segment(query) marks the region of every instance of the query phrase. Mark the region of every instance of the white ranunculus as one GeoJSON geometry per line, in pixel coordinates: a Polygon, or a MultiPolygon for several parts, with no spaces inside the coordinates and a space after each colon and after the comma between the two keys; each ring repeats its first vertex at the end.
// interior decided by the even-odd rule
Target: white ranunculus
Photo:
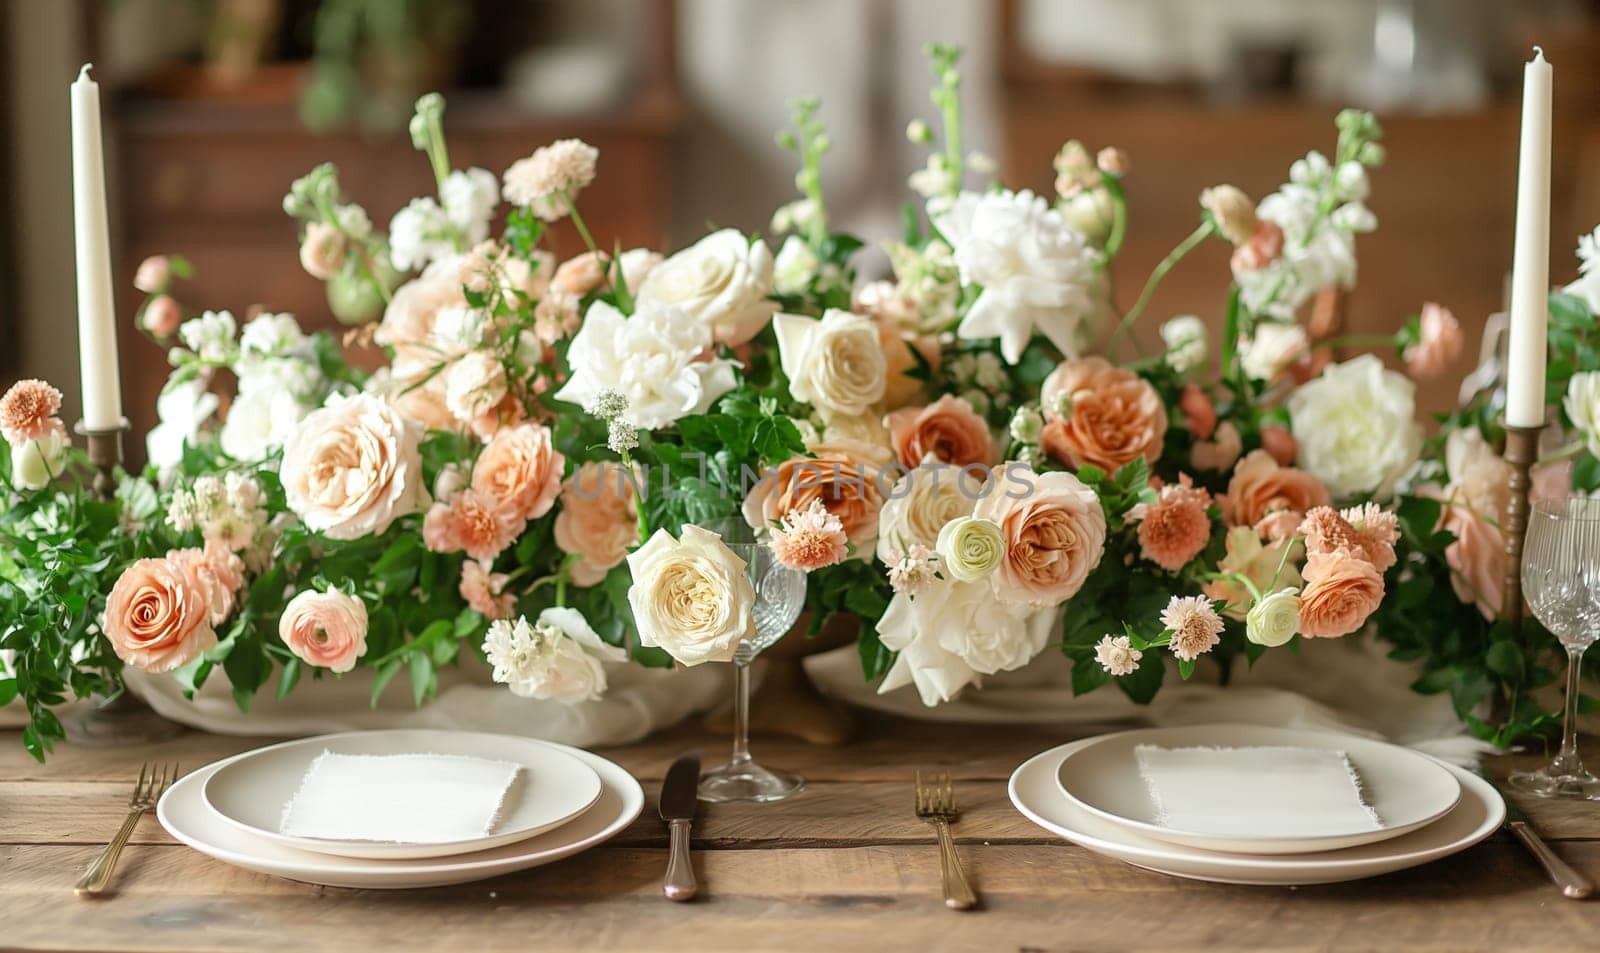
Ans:
{"type": "Polygon", "coordinates": [[[817,256],[808,243],[798,235],[790,235],[785,239],[775,259],[774,288],[779,294],[794,295],[804,292],[816,274],[820,263],[817,256]]]}
{"type": "Polygon", "coordinates": [[[1250,339],[1244,342],[1241,363],[1244,370],[1251,378],[1264,381],[1272,381],[1308,352],[1309,338],[1304,328],[1296,322],[1261,321],[1257,324],[1250,339]]]}
{"type": "Polygon", "coordinates": [[[947,579],[920,588],[915,595],[895,594],[877,627],[882,644],[900,654],[879,687],[880,694],[914,682],[924,704],[931,707],[954,697],[958,691],[981,676],[1019,668],[1031,661],[1047,645],[1056,610],[1033,610],[1001,604],[985,582],[965,583],[947,579]]]}
{"type": "Polygon", "coordinates": [[[879,560],[888,566],[894,566],[913,546],[921,546],[930,551],[935,550],[941,529],[951,521],[972,514],[984,482],[964,474],[958,467],[930,462],[906,472],[887,494],[879,516],[879,532],[876,549],[879,560]]]}
{"type": "Polygon", "coordinates": [[[147,435],[147,454],[149,462],[161,470],[167,470],[181,462],[185,443],[193,445],[203,426],[215,413],[219,405],[219,398],[208,390],[209,380],[203,375],[180,384],[166,387],[157,399],[156,405],[159,422],[147,435]]]}
{"type": "Polygon", "coordinates": [[[701,359],[701,354],[712,345],[711,328],[680,308],[640,303],[633,317],[625,317],[609,303],[598,301],[592,304],[566,355],[573,375],[554,397],[587,408],[606,390],[618,392],[629,400],[623,418],[637,429],[657,430],[686,415],[705,413],[716,400],[736,385],[732,363],[722,359],[701,359]]]}
{"type": "Polygon", "coordinates": [[[851,416],[863,414],[884,397],[887,379],[887,363],[880,341],[877,326],[871,319],[845,311],[829,309],[820,321],[800,315],[780,314],[773,319],[783,370],[790,380],[792,396],[829,414],[851,416]]]}
{"type": "Polygon", "coordinates": [[[1390,498],[1398,482],[1416,463],[1423,443],[1423,429],[1415,418],[1414,385],[1405,375],[1386,369],[1378,357],[1368,354],[1326,368],[1322,375],[1298,389],[1286,400],[1298,449],[1298,464],[1322,481],[1335,498],[1371,493],[1379,501],[1390,498]]]}
{"type": "Polygon", "coordinates": [[[603,662],[626,662],[626,651],[604,642],[575,608],[553,607],[543,611],[531,626],[525,617],[491,622],[483,647],[495,682],[506,684],[514,695],[569,704],[600,699],[608,684],[603,662]]]}
{"type": "Polygon", "coordinates": [[[1590,453],[1600,456],[1600,372],[1584,372],[1573,375],[1570,379],[1563,406],[1573,425],[1583,434],[1590,453]]]}
{"type": "Polygon", "coordinates": [[[1208,354],[1208,330],[1203,320],[1194,315],[1179,315],[1162,324],[1160,334],[1167,348],[1165,362],[1181,375],[1199,367],[1206,361],[1208,354]]]}
{"type": "Polygon", "coordinates": [[[1068,357],[1078,353],[1077,328],[1092,310],[1090,287],[1095,280],[1096,251],[1045,200],[1028,191],[975,193],[962,191],[948,210],[934,217],[935,226],[951,243],[962,284],[984,289],[967,311],[956,333],[963,339],[1001,338],[1001,349],[1008,363],[1016,364],[1035,331],[1041,332],[1068,357]]]}
{"type": "Polygon", "coordinates": [[[999,526],[991,520],[966,516],[950,521],[941,530],[936,540],[936,550],[950,576],[959,582],[976,582],[987,578],[1006,556],[1006,546],[1004,536],[999,526]]]}
{"type": "Polygon", "coordinates": [[[1299,624],[1299,592],[1297,588],[1287,588],[1266,595],[1252,606],[1246,614],[1246,634],[1249,641],[1268,647],[1280,646],[1286,643],[1297,633],[1299,624]]]}
{"type": "Polygon", "coordinates": [[[766,297],[773,290],[774,259],[763,241],[750,239],[732,228],[715,232],[652,267],[637,290],[636,300],[640,309],[650,306],[680,308],[708,327],[716,342],[736,347],[755,337],[766,325],[778,307],[766,297]]]}
{"type": "Polygon", "coordinates": [[[350,397],[332,397],[326,405],[308,415],[285,444],[280,472],[287,505],[309,529],[341,541],[383,533],[396,519],[416,511],[427,496],[419,451],[420,429],[408,423],[398,410],[375,396],[363,394],[350,397]]]}
{"type": "Polygon", "coordinates": [[[222,449],[233,459],[245,462],[258,462],[288,441],[307,411],[292,391],[270,387],[253,387],[241,392],[232,402],[219,436],[222,449]]]}
{"type": "Polygon", "coordinates": [[[662,529],[626,558],[633,579],[628,595],[641,645],[661,648],[681,664],[692,666],[707,662],[731,662],[741,642],[754,635],[754,592],[745,563],[714,533],[693,525],[685,525],[678,540],[662,529]]]}
{"type": "Polygon", "coordinates": [[[70,443],[64,429],[51,429],[48,434],[38,439],[24,441],[21,445],[13,447],[11,453],[11,478],[13,486],[18,489],[33,490],[41,489],[62,472],[66,451],[70,443]]]}

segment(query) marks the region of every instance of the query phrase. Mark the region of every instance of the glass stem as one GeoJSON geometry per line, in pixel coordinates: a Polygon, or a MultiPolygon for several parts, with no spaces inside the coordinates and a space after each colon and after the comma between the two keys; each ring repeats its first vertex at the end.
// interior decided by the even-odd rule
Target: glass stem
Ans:
{"type": "Polygon", "coordinates": [[[735,662],[735,719],[732,757],[729,763],[733,766],[740,766],[751,762],[748,743],[750,681],[749,662],[735,662]]]}
{"type": "Polygon", "coordinates": [[[1567,651],[1569,661],[1564,712],[1563,734],[1561,748],[1550,770],[1551,775],[1574,775],[1584,773],[1577,749],[1577,727],[1579,715],[1580,685],[1584,648],[1568,646],[1567,651]]]}

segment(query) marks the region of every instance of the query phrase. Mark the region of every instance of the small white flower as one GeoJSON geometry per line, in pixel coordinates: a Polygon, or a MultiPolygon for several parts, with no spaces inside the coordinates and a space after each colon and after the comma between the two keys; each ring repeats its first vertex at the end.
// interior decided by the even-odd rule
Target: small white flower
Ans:
{"type": "Polygon", "coordinates": [[[906,127],[906,139],[913,144],[929,144],[932,140],[932,132],[926,122],[920,119],[912,119],[906,127]]]}
{"type": "Polygon", "coordinates": [[[790,235],[781,247],[774,263],[774,290],[780,294],[793,295],[802,293],[816,275],[820,263],[818,257],[807,242],[797,235],[790,235]]]}
{"type": "Polygon", "coordinates": [[[442,348],[454,353],[466,352],[480,347],[483,341],[487,316],[481,310],[463,306],[443,307],[437,312],[433,330],[433,337],[442,348]]]}
{"type": "Polygon", "coordinates": [[[292,390],[261,386],[241,390],[232,402],[219,436],[222,449],[232,458],[244,462],[256,462],[264,459],[288,441],[309,409],[300,402],[292,390]]]}
{"type": "Polygon", "coordinates": [[[982,351],[975,354],[971,381],[979,389],[992,393],[1003,391],[1009,387],[1010,379],[1001,360],[993,352],[982,351]]]}
{"type": "Polygon", "coordinates": [[[418,197],[394,214],[389,227],[390,259],[395,268],[401,271],[421,270],[431,262],[454,254],[456,250],[454,231],[444,210],[433,197],[418,197]]]}
{"type": "Polygon", "coordinates": [[[357,241],[365,240],[371,234],[371,221],[365,209],[359,205],[353,204],[339,205],[335,212],[340,228],[351,238],[357,241]]]}
{"type": "Polygon", "coordinates": [[[1026,444],[1036,444],[1040,438],[1044,424],[1043,416],[1037,409],[1030,407],[1023,407],[1016,412],[1009,424],[1009,432],[1011,437],[1018,442],[1026,444]]]}
{"type": "Polygon", "coordinates": [[[998,165],[994,158],[983,152],[975,151],[968,154],[966,162],[968,168],[981,175],[992,175],[998,170],[998,165]]]}
{"type": "Polygon", "coordinates": [[[507,377],[503,364],[493,355],[484,351],[472,351],[451,364],[444,376],[446,406],[457,419],[465,423],[473,421],[496,408],[505,397],[507,390],[507,377]]]}
{"type": "Polygon", "coordinates": [[[505,684],[518,696],[571,704],[599,699],[608,685],[603,662],[625,662],[627,652],[604,642],[576,609],[554,607],[544,610],[532,626],[524,616],[512,621],[496,620],[490,624],[483,646],[495,682],[505,684]]]}
{"type": "Polygon", "coordinates": [[[940,566],[937,556],[920,543],[914,543],[906,549],[899,559],[890,566],[888,576],[893,592],[912,595],[937,580],[940,566]]]}
{"type": "Polygon", "coordinates": [[[956,189],[958,184],[945,156],[938,152],[929,156],[924,167],[911,173],[906,181],[912,191],[930,200],[946,195],[956,189]]]}
{"type": "Polygon", "coordinates": [[[235,319],[231,312],[225,311],[205,311],[201,316],[184,322],[179,329],[179,335],[185,346],[206,362],[229,364],[238,354],[238,345],[235,339],[237,328],[235,319]]]}
{"type": "Polygon", "coordinates": [[[1167,349],[1164,361],[1177,372],[1183,374],[1196,369],[1205,363],[1208,355],[1208,333],[1205,323],[1196,315],[1179,315],[1164,323],[1159,330],[1167,349]]]}
{"type": "Polygon", "coordinates": [[[451,171],[439,190],[445,216],[454,228],[464,247],[472,247],[485,240],[488,235],[490,222],[499,200],[499,184],[493,173],[481,168],[471,168],[464,171],[451,171]]]}
{"type": "Polygon", "coordinates": [[[19,489],[34,490],[41,489],[62,472],[66,453],[70,443],[63,429],[51,429],[45,436],[38,439],[27,440],[12,448],[11,463],[13,486],[19,489]]]}
{"type": "Polygon", "coordinates": [[[1137,669],[1143,653],[1132,647],[1129,637],[1105,635],[1095,646],[1096,660],[1106,672],[1114,676],[1123,676],[1131,674],[1137,669]]]}

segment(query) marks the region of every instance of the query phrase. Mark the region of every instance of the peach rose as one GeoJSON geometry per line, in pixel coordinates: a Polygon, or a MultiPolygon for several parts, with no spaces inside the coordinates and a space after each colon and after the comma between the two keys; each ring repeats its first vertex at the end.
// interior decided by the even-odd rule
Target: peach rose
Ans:
{"type": "Polygon", "coordinates": [[[940,367],[941,351],[935,338],[907,336],[887,320],[876,318],[880,347],[886,359],[886,381],[883,404],[890,409],[897,409],[923,401],[927,392],[927,381],[911,375],[924,365],[932,372],[940,367]]]}
{"type": "Polygon", "coordinates": [[[242,559],[224,542],[214,539],[207,542],[204,549],[195,548],[175,550],[167,554],[167,558],[190,575],[205,595],[209,620],[213,627],[220,625],[234,610],[237,593],[243,584],[245,567],[242,559]]]}
{"type": "Polygon", "coordinates": [[[483,563],[471,560],[463,564],[459,592],[469,606],[489,620],[507,619],[514,613],[515,595],[503,591],[509,582],[508,574],[491,572],[483,563]]]}
{"type": "Polygon", "coordinates": [[[1280,466],[1289,466],[1294,463],[1298,450],[1297,442],[1289,430],[1278,426],[1264,426],[1261,431],[1262,449],[1266,450],[1280,466]]]}
{"type": "Polygon", "coordinates": [[[796,457],[763,471],[761,480],[752,488],[743,505],[743,514],[749,525],[759,529],[776,525],[790,512],[806,509],[813,500],[820,500],[824,508],[839,519],[843,529],[858,553],[864,556],[873,552],[878,530],[879,514],[884,502],[884,488],[879,486],[879,467],[872,462],[874,448],[848,441],[828,441],[811,446],[812,457],[796,457]]]}
{"type": "Polygon", "coordinates": [[[993,438],[986,421],[975,412],[966,400],[947,395],[923,408],[903,408],[888,415],[885,422],[890,431],[892,445],[901,464],[909,470],[930,459],[960,467],[971,464],[992,465],[994,454],[993,438]]]}
{"type": "Polygon", "coordinates": [[[1506,560],[1504,536],[1500,527],[1479,511],[1465,504],[1458,491],[1451,491],[1441,512],[1439,529],[1451,532],[1456,538],[1446,549],[1445,556],[1451,571],[1451,587],[1462,602],[1475,605],[1485,619],[1493,621],[1502,611],[1505,590],[1504,579],[1506,560]]]}
{"type": "Polygon", "coordinates": [[[1402,356],[1412,377],[1419,380],[1438,376],[1459,356],[1464,341],[1459,321],[1450,310],[1439,304],[1429,302],[1423,305],[1419,320],[1419,339],[1404,349],[1402,356]]]}
{"type": "Polygon", "coordinates": [[[103,628],[118,658],[138,669],[155,673],[170,672],[194,660],[218,642],[210,617],[209,593],[197,577],[173,559],[146,558],[132,563],[119,577],[107,599],[103,628]]]}
{"type": "Polygon", "coordinates": [[[624,560],[629,549],[639,538],[634,485],[630,475],[621,464],[612,462],[588,462],[583,464],[562,484],[561,509],[554,521],[554,541],[562,551],[580,557],[570,569],[573,582],[580,586],[591,586],[600,582],[610,570],[624,560]]]}
{"type": "Polygon", "coordinates": [[[286,647],[305,663],[337,673],[349,672],[367,649],[368,612],[361,599],[337,590],[322,592],[307,590],[296,595],[286,607],[279,621],[279,634],[286,647]]]}
{"type": "Polygon", "coordinates": [[[1128,513],[1128,518],[1138,522],[1137,535],[1141,545],[1141,556],[1169,571],[1179,571],[1205,548],[1210,538],[1211,523],[1207,511],[1211,501],[1210,495],[1204,488],[1195,488],[1188,474],[1179,474],[1179,483],[1163,486],[1159,491],[1157,504],[1138,504],[1128,513]]]}
{"type": "Polygon", "coordinates": [[[540,517],[549,511],[560,491],[565,459],[553,446],[550,430],[545,426],[529,422],[502,429],[496,433],[480,455],[474,468],[472,486],[512,509],[520,518],[529,519],[540,517]]]}
{"type": "Polygon", "coordinates": [[[580,297],[598,288],[606,282],[610,259],[608,254],[591,250],[569,259],[561,264],[556,270],[550,284],[550,289],[569,295],[580,297]]]}
{"type": "Polygon", "coordinates": [[[1185,384],[1178,405],[1183,415],[1186,426],[1197,441],[1209,440],[1215,431],[1218,419],[1213,403],[1204,390],[1194,383],[1185,384]]]}
{"type": "Polygon", "coordinates": [[[1191,449],[1191,462],[1196,469],[1208,471],[1223,472],[1231,468],[1238,459],[1243,449],[1242,438],[1235,425],[1230,421],[1223,421],[1217,426],[1213,435],[1214,439],[1195,443],[1191,449]]]}
{"type": "Polygon", "coordinates": [[[1304,573],[1307,585],[1301,594],[1299,632],[1305,638],[1336,638],[1358,631],[1383,600],[1384,590],[1382,575],[1369,561],[1341,550],[1331,554],[1314,554],[1308,558],[1304,573]]]}
{"type": "Polygon", "coordinates": [[[1279,510],[1288,510],[1302,514],[1317,506],[1327,506],[1332,502],[1325,487],[1311,474],[1293,468],[1280,466],[1270,453],[1257,449],[1240,461],[1229,483],[1226,497],[1222,500],[1224,517],[1231,525],[1254,526],[1270,513],[1279,510]]]}
{"type": "Polygon", "coordinates": [[[280,473],[288,506],[308,528],[339,540],[351,540],[382,533],[398,518],[416,511],[425,495],[417,429],[406,422],[398,409],[368,394],[332,398],[325,406],[307,415],[285,445],[280,473]]]}
{"type": "Polygon", "coordinates": [[[1000,526],[1006,546],[1005,558],[988,580],[1001,602],[1038,608],[1054,607],[1075,595],[1103,555],[1106,535],[1105,517],[1097,495],[1070,472],[1059,471],[1037,474],[1013,464],[993,469],[987,494],[974,507],[975,518],[991,520],[1000,526]]]}
{"type": "Polygon", "coordinates": [[[1153,463],[1161,453],[1167,422],[1166,407],[1153,387],[1133,372],[1113,366],[1101,357],[1088,357],[1064,362],[1046,379],[1041,396],[1048,422],[1041,439],[1043,450],[1072,468],[1090,464],[1111,473],[1140,456],[1153,463]]]}
{"type": "MultiPolygon", "coordinates": [[[[1265,545],[1252,527],[1238,526],[1229,530],[1225,540],[1226,553],[1217,568],[1220,574],[1239,574],[1249,579],[1262,593],[1297,587],[1302,583],[1298,562],[1301,552],[1301,544],[1291,537],[1265,545]]],[[[1247,587],[1235,579],[1220,578],[1207,581],[1202,587],[1204,594],[1212,600],[1227,603],[1224,615],[1243,621],[1252,602],[1252,595],[1247,587]]]]}
{"type": "Polygon", "coordinates": [[[436,502],[428,511],[423,524],[423,540],[428,549],[437,552],[463,551],[476,560],[490,562],[512,544],[526,527],[526,522],[512,505],[476,488],[470,488],[459,493],[448,502],[436,502]]]}

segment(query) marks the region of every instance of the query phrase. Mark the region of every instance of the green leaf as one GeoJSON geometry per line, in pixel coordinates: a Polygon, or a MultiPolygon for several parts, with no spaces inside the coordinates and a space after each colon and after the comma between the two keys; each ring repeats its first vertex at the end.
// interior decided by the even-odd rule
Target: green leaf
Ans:
{"type": "Polygon", "coordinates": [[[414,706],[420,707],[423,701],[433,692],[435,675],[432,659],[428,654],[419,652],[410,655],[410,676],[414,706]]]}
{"type": "Polygon", "coordinates": [[[16,678],[4,678],[0,680],[0,706],[8,705],[18,696],[18,684],[16,678]]]}
{"type": "Polygon", "coordinates": [[[287,697],[296,685],[298,681],[301,669],[301,662],[299,658],[295,657],[286,662],[282,669],[275,695],[276,699],[280,701],[287,697]]]}
{"type": "Polygon", "coordinates": [[[1139,705],[1148,704],[1157,694],[1164,679],[1166,668],[1163,660],[1159,657],[1151,658],[1147,657],[1133,673],[1116,679],[1115,684],[1132,700],[1139,705]]]}
{"type": "Polygon", "coordinates": [[[888,671],[894,663],[897,654],[882,643],[875,628],[867,624],[867,620],[863,619],[860,633],[858,637],[857,646],[864,679],[869,682],[874,682],[888,671]]]}
{"type": "Polygon", "coordinates": [[[403,662],[399,659],[394,659],[377,666],[374,672],[370,697],[370,707],[377,708],[379,700],[385,688],[401,669],[403,662]]]}
{"type": "Polygon", "coordinates": [[[1516,643],[1507,640],[1491,643],[1485,657],[1485,663],[1489,670],[1499,675],[1512,685],[1520,684],[1524,674],[1524,663],[1522,653],[1516,643]]]}
{"type": "Polygon", "coordinates": [[[1112,680],[1112,676],[1091,656],[1080,655],[1072,659],[1071,686],[1074,697],[1082,695],[1101,687],[1112,680]]]}
{"type": "Polygon", "coordinates": [[[1574,491],[1585,493],[1591,493],[1600,489],[1600,459],[1589,453],[1585,452],[1574,461],[1571,478],[1574,491]]]}

